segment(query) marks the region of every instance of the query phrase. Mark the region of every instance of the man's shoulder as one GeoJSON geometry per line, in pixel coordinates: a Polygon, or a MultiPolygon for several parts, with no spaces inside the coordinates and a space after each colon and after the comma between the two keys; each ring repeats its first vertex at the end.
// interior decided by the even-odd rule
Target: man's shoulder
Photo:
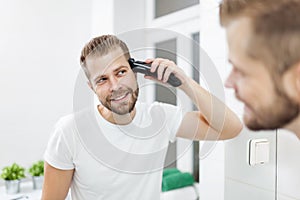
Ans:
{"type": "Polygon", "coordinates": [[[87,109],[82,109],[82,110],[70,113],[61,117],[60,117],[55,126],[63,129],[70,128],[74,128],[78,122],[83,120],[87,120],[93,116],[93,112],[92,108],[85,108],[87,109]]]}

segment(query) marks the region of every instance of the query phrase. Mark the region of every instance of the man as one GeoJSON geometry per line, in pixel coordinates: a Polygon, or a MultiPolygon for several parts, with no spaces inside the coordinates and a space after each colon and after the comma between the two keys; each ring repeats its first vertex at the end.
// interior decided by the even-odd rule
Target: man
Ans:
{"type": "Polygon", "coordinates": [[[49,143],[45,155],[45,175],[42,200],[53,199],[57,200],[64,199],[71,185],[72,200],[93,199],[139,199],[148,200],[159,199],[161,187],[163,163],[169,141],[174,141],[175,136],[195,140],[210,138],[229,139],[235,137],[241,130],[242,126],[237,116],[222,103],[185,74],[174,62],[159,58],[146,61],[151,64],[151,72],[157,71],[157,79],[148,76],[144,78],[153,79],[165,84],[172,72],[183,83],[178,87],[188,95],[201,112],[188,112],[182,119],[180,108],[171,105],[155,102],[150,105],[137,101],[139,92],[136,77],[129,64],[130,53],[125,43],[113,35],[104,35],[93,39],[83,48],[80,60],[88,80],[88,85],[97,96],[101,104],[93,107],[90,113],[85,111],[73,114],[63,118],[59,122],[49,143]]]}
{"type": "Polygon", "coordinates": [[[233,68],[226,82],[226,86],[235,90],[236,97],[244,103],[244,115],[243,119],[247,127],[254,130],[285,128],[295,133],[300,139],[300,117],[299,113],[300,97],[300,19],[299,15],[300,7],[300,0],[276,0],[272,1],[252,0],[223,0],[220,7],[220,18],[221,24],[226,29],[229,52],[229,62],[232,64],[233,68]]]}

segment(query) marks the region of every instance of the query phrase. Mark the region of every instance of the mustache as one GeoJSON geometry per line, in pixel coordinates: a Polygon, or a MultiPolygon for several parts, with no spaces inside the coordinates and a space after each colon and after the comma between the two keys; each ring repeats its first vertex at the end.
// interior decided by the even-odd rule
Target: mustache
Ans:
{"type": "Polygon", "coordinates": [[[253,110],[251,106],[244,100],[243,101],[243,97],[242,99],[237,92],[235,92],[235,96],[237,100],[241,102],[247,107],[251,110],[253,110]]]}
{"type": "Polygon", "coordinates": [[[245,102],[243,100],[235,90],[235,93],[234,93],[237,100],[238,100],[242,102],[245,102]]]}

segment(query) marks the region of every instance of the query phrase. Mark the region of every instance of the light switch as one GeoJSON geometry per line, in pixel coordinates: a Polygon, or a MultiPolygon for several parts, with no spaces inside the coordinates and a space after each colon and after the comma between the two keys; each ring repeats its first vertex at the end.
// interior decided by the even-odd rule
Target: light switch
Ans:
{"type": "Polygon", "coordinates": [[[270,150],[269,141],[266,139],[254,139],[249,141],[249,163],[251,165],[255,165],[264,164],[269,162],[269,148],[270,150]]]}

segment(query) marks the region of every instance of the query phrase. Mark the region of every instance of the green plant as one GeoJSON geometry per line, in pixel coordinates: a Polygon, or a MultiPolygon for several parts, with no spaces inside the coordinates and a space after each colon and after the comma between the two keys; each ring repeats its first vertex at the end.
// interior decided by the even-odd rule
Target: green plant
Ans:
{"type": "Polygon", "coordinates": [[[29,173],[33,176],[43,176],[44,174],[44,161],[41,160],[37,162],[32,165],[29,169],[29,173]]]}
{"type": "Polygon", "coordinates": [[[25,178],[25,174],[24,173],[25,169],[17,164],[15,163],[14,163],[10,166],[4,167],[2,170],[1,178],[3,178],[5,180],[17,180],[23,178],[25,178]]]}

